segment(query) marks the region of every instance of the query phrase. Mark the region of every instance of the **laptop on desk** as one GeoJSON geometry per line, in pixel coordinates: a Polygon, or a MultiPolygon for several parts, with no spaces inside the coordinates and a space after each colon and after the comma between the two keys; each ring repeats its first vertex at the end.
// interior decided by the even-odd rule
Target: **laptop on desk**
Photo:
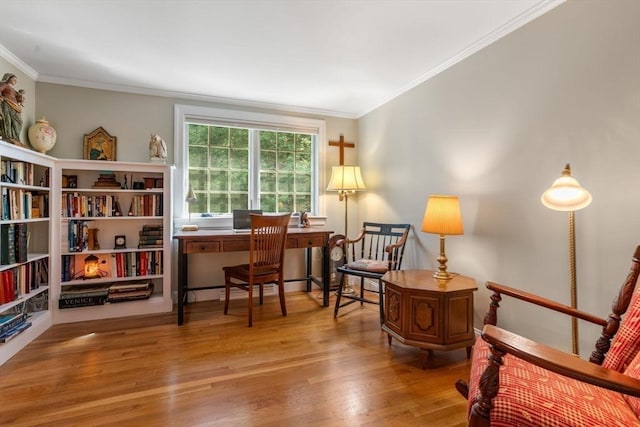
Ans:
{"type": "Polygon", "coordinates": [[[251,233],[251,214],[262,214],[262,210],[238,209],[232,211],[232,227],[234,233],[251,233]]]}

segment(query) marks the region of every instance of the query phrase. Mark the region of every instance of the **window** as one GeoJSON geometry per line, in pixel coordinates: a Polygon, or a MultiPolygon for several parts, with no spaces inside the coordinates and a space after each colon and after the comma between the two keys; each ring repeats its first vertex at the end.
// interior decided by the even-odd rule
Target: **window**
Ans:
{"type": "Polygon", "coordinates": [[[177,166],[175,203],[177,216],[187,216],[187,208],[197,217],[218,217],[227,215],[234,209],[261,209],[265,212],[309,212],[313,215],[318,215],[320,157],[320,141],[324,140],[325,121],[312,119],[188,106],[176,105],[175,112],[176,127],[175,156],[177,166]],[[190,183],[198,200],[187,207],[183,198],[190,183]]]}

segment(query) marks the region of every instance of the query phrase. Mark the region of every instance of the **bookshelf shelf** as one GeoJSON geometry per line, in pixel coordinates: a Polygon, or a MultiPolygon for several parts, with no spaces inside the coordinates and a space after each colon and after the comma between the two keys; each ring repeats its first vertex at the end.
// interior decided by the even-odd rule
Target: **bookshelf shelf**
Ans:
{"type": "Polygon", "coordinates": [[[56,162],[54,158],[28,149],[0,141],[0,191],[2,198],[0,209],[0,290],[0,362],[1,365],[52,325],[52,305],[50,296],[51,226],[50,214],[51,210],[51,186],[50,175],[56,162]],[[25,330],[12,336],[13,324],[25,330]]]}
{"type": "Polygon", "coordinates": [[[141,163],[76,160],[57,160],[54,172],[58,182],[53,191],[52,211],[60,216],[54,219],[52,240],[57,243],[52,250],[52,257],[58,261],[52,268],[52,275],[57,279],[52,290],[54,323],[61,323],[172,311],[171,296],[171,202],[172,167],[165,165],[141,163]],[[111,302],[97,295],[85,300],[77,299],[77,305],[70,303],[69,289],[103,284],[112,285],[137,281],[148,281],[152,290],[146,299],[111,302]],[[87,268],[90,263],[97,263],[97,271],[89,275],[87,268]],[[137,247],[152,240],[158,244],[154,247],[137,247]],[[116,239],[123,237],[126,247],[119,248],[116,239]]]}

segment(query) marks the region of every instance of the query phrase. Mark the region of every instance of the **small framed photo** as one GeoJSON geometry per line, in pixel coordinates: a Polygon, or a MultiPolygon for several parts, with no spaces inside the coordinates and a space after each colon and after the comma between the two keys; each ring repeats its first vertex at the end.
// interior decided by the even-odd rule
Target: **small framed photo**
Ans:
{"type": "Polygon", "coordinates": [[[77,175],[67,175],[67,187],[70,188],[76,188],[78,187],[77,182],[77,175]]]}
{"type": "Polygon", "coordinates": [[[116,149],[117,137],[110,135],[103,127],[99,127],[88,134],[84,134],[84,159],[89,160],[97,160],[116,161],[116,149]]]}

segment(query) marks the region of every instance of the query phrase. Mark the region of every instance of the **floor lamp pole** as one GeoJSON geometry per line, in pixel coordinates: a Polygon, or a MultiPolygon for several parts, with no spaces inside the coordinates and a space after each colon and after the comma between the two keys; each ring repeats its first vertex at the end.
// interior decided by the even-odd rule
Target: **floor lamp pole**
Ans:
{"type": "MultiPolygon", "coordinates": [[[[568,211],[569,229],[569,245],[570,267],[570,284],[571,306],[573,309],[577,308],[577,292],[576,269],[575,231],[575,222],[574,211],[568,211]]],[[[572,335],[572,347],[574,355],[579,355],[578,334],[578,322],[576,317],[571,317],[572,335]]]]}
{"type": "Polygon", "coordinates": [[[348,196],[346,192],[343,195],[345,204],[344,229],[344,233],[345,237],[349,238],[348,233],[348,196]]]}

